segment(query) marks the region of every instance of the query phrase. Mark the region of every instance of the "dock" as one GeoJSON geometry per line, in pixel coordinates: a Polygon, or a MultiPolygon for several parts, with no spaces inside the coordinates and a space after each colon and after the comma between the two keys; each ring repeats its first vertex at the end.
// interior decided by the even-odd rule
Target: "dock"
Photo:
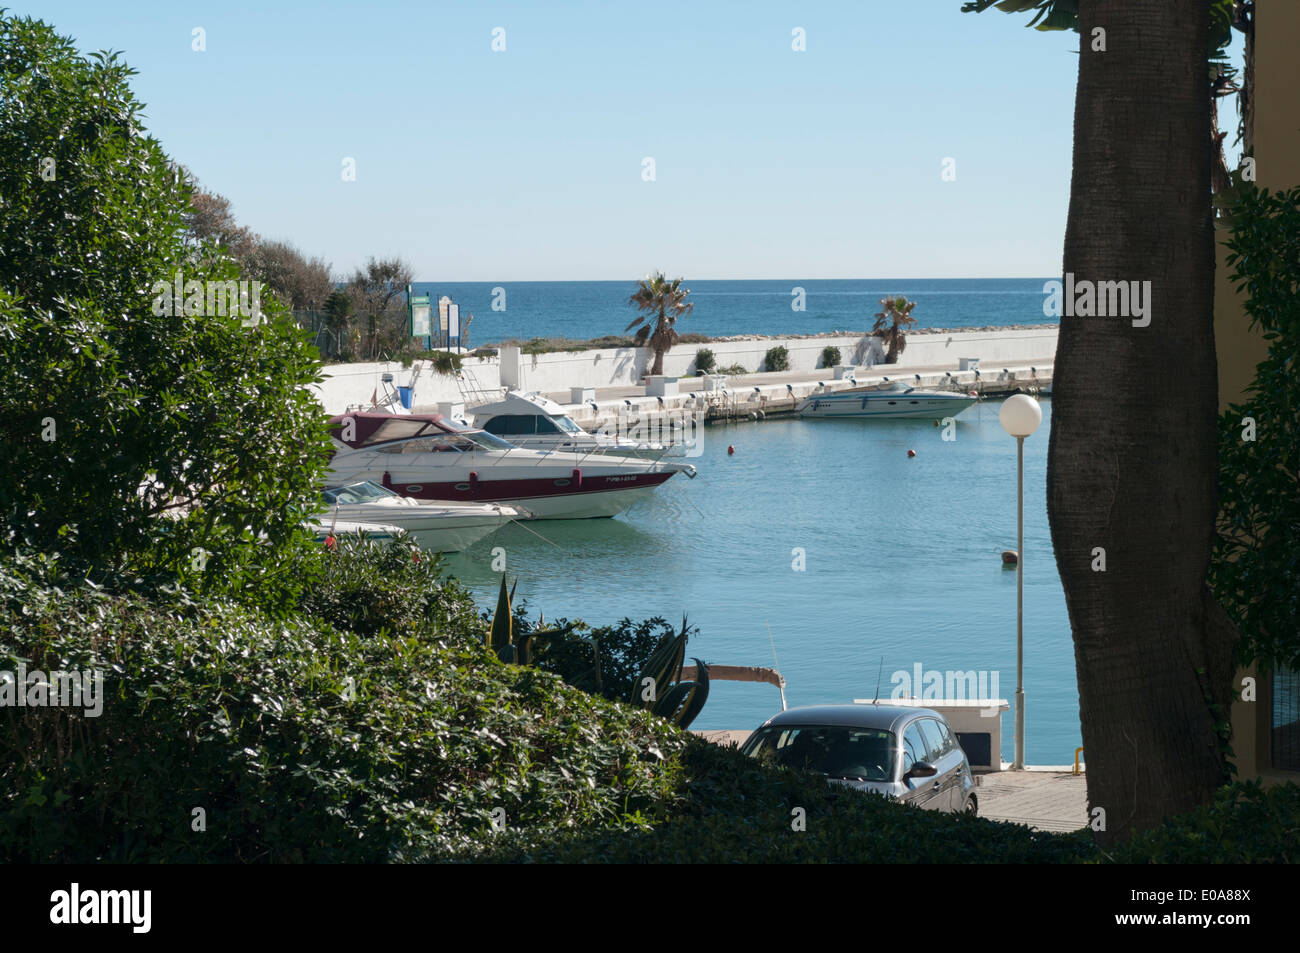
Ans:
{"type": "Polygon", "coordinates": [[[999,399],[1018,393],[1049,396],[1052,384],[1053,358],[1039,362],[1010,364],[996,369],[956,370],[949,366],[876,365],[865,368],[763,373],[673,379],[665,394],[651,394],[645,385],[592,388],[586,401],[574,401],[571,392],[550,392],[544,395],[562,405],[578,425],[588,430],[606,429],[623,431],[631,425],[666,433],[687,414],[707,425],[793,417],[801,400],[815,393],[827,393],[894,380],[923,389],[976,393],[982,399],[999,399]]]}

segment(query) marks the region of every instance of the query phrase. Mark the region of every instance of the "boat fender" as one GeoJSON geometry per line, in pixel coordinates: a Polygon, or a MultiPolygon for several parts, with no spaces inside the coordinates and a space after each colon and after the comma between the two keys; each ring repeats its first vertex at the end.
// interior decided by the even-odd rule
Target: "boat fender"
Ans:
{"type": "Polygon", "coordinates": [[[387,489],[392,489],[392,481],[390,472],[386,470],[383,474],[381,480],[381,485],[387,489]]]}
{"type": "Polygon", "coordinates": [[[477,471],[471,471],[469,474],[469,480],[471,492],[475,492],[477,489],[477,485],[479,477],[477,471]]]}
{"type": "Polygon", "coordinates": [[[572,472],[572,478],[574,486],[580,488],[582,484],[582,473],[581,468],[574,468],[572,472]]]}

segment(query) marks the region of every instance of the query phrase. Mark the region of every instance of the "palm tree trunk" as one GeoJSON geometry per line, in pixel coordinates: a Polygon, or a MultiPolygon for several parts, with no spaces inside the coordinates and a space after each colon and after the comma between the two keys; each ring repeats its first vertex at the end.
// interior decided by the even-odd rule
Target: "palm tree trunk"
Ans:
{"type": "Polygon", "coordinates": [[[1217,376],[1213,334],[1214,252],[1210,182],[1207,4],[1202,0],[1080,0],[1081,50],[1074,127],[1073,170],[1063,269],[1076,280],[1150,282],[1150,325],[1141,328],[1125,317],[1063,316],[1056,358],[1048,473],[1048,508],[1051,532],[1074,637],[1090,807],[1105,809],[1101,841],[1115,841],[1206,801],[1222,778],[1223,761],[1214,722],[1226,718],[1235,632],[1205,586],[1215,520],[1217,376]],[[1094,27],[1105,28],[1105,52],[1091,51],[1094,27]],[[1094,572],[1102,548],[1106,568],[1094,572]]]}

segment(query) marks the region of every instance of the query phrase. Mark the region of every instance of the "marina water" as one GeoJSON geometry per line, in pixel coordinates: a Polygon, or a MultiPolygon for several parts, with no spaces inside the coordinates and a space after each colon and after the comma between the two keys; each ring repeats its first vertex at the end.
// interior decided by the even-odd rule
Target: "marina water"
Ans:
{"type": "MultiPolygon", "coordinates": [[[[773,666],[772,641],[791,707],[874,697],[883,655],[882,701],[920,666],[922,672],[974,672],[997,678],[997,695],[1013,702],[1016,679],[1016,571],[1003,568],[1000,552],[1016,548],[1016,443],[997,423],[998,401],[980,402],[957,418],[955,439],[948,443],[931,420],[774,420],[704,428],[696,480],[677,477],[616,519],[533,522],[527,528],[511,525],[446,562],[448,569],[470,588],[481,608],[492,609],[500,577],[492,569],[492,548],[505,548],[508,574],[533,616],[581,618],[594,626],[659,615],[678,625],[684,612],[700,630],[686,653],[716,664],[773,666]]],[[[1045,477],[1051,406],[1043,399],[1043,425],[1025,443],[1025,663],[1027,761],[1032,764],[1069,764],[1080,738],[1073,646],[1046,518],[1045,477]]],[[[751,729],[780,709],[779,692],[771,685],[715,681],[696,728],[751,729]]],[[[1003,759],[1012,760],[1014,709],[1003,714],[1003,759]]]]}

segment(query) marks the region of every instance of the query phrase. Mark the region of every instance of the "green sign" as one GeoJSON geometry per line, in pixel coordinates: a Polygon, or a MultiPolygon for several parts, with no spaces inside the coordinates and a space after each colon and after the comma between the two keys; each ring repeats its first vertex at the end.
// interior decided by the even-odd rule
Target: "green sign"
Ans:
{"type": "Polygon", "coordinates": [[[411,286],[408,285],[407,289],[410,336],[431,336],[431,316],[432,312],[429,295],[411,295],[411,286]]]}

